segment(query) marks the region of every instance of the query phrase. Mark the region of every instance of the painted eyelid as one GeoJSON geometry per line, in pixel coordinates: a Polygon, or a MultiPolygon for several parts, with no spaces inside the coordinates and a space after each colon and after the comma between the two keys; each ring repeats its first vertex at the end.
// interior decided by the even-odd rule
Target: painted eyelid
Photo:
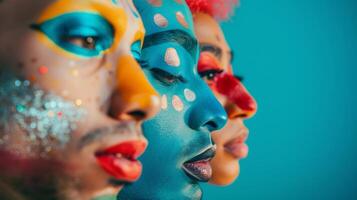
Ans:
{"type": "Polygon", "coordinates": [[[82,36],[86,37],[93,36],[97,36],[99,35],[97,31],[94,29],[90,27],[85,27],[81,26],[83,27],[79,27],[71,28],[71,29],[67,31],[67,35],[72,36],[82,36]]]}
{"type": "Polygon", "coordinates": [[[180,81],[183,81],[179,78],[181,77],[178,75],[173,74],[165,70],[158,68],[151,68],[150,70],[151,74],[155,77],[154,78],[166,85],[170,85],[169,86],[174,84],[180,81]],[[172,83],[168,83],[164,80],[162,79],[167,78],[167,76],[170,76],[174,78],[174,81],[172,83]],[[161,71],[161,75],[160,73],[161,71]]]}
{"type": "Polygon", "coordinates": [[[177,71],[177,72],[173,70],[172,71],[170,70],[165,69],[158,67],[154,67],[151,69],[156,69],[167,73],[168,74],[173,76],[177,78],[183,77],[182,76],[181,74],[180,71],[177,71]]]}
{"type": "Polygon", "coordinates": [[[86,57],[92,57],[97,56],[101,54],[103,50],[109,49],[113,43],[114,37],[114,29],[110,23],[102,16],[97,14],[91,13],[86,13],[74,12],[61,15],[43,22],[39,24],[35,24],[30,27],[35,30],[39,31],[43,33],[59,47],[64,50],[73,54],[86,57]],[[68,37],[87,37],[90,36],[94,36],[98,39],[96,47],[94,50],[85,49],[71,44],[67,41],[62,39],[68,37]],[[88,35],[90,34],[96,34],[94,35],[88,35]]]}
{"type": "Polygon", "coordinates": [[[69,28],[65,34],[66,37],[92,37],[98,40],[97,41],[97,42],[95,50],[100,51],[110,48],[111,44],[113,40],[112,36],[108,36],[107,34],[103,33],[102,33],[95,28],[83,26],[79,26],[74,28],[69,28]]]}

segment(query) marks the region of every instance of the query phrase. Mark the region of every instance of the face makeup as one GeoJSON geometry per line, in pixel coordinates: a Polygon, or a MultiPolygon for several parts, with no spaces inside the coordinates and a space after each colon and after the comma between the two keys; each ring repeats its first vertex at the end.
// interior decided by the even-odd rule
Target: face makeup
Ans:
{"type": "Polygon", "coordinates": [[[195,29],[201,48],[200,58],[198,64],[198,71],[202,77],[210,87],[226,110],[229,119],[225,127],[221,130],[214,133],[212,137],[217,147],[216,156],[211,160],[212,168],[212,178],[209,183],[221,185],[227,185],[231,183],[238,177],[240,170],[238,161],[248,156],[248,147],[246,143],[248,136],[248,130],[242,121],[255,115],[257,108],[255,100],[241,82],[241,78],[233,75],[231,66],[233,55],[225,39],[222,31],[216,20],[210,15],[205,13],[195,12],[194,17],[195,29]]]}
{"type": "Polygon", "coordinates": [[[0,70],[2,77],[0,87],[0,153],[7,154],[8,162],[0,162],[0,171],[0,182],[8,183],[18,194],[34,199],[70,199],[83,200],[96,199],[107,196],[114,198],[123,185],[137,180],[140,176],[142,168],[138,158],[145,150],[147,143],[141,132],[141,123],[155,115],[160,107],[160,99],[153,87],[149,83],[136,60],[140,57],[142,43],[145,31],[140,18],[132,2],[125,0],[65,0],[27,1],[16,0],[0,2],[0,22],[2,26],[0,33],[0,70]],[[16,181],[24,184],[10,185],[16,181]]]}
{"type": "Polygon", "coordinates": [[[143,45],[142,56],[140,63],[148,79],[162,97],[162,109],[159,114],[152,119],[143,123],[143,131],[150,144],[145,152],[139,159],[143,164],[143,174],[138,181],[125,187],[119,194],[119,199],[173,199],[201,199],[202,193],[198,182],[206,182],[210,179],[212,170],[210,163],[215,151],[215,147],[212,143],[211,132],[223,127],[226,121],[226,115],[222,107],[197,72],[196,66],[198,59],[198,44],[193,31],[193,24],[191,15],[184,1],[171,0],[155,1],[138,0],[134,2],[143,20],[146,31],[145,41],[143,45]]]}

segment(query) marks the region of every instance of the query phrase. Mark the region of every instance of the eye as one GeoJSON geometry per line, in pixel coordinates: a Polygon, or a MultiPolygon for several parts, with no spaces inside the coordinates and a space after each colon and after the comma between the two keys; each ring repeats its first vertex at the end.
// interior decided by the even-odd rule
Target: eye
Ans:
{"type": "Polygon", "coordinates": [[[76,46],[90,50],[95,50],[97,46],[98,37],[92,37],[94,36],[82,37],[79,36],[75,37],[69,37],[65,39],[68,42],[76,46]]]}
{"type": "Polygon", "coordinates": [[[158,68],[154,68],[150,70],[155,79],[156,79],[165,85],[168,86],[172,85],[181,81],[182,82],[184,82],[184,80],[181,76],[177,76],[163,70],[158,68]]]}
{"type": "Polygon", "coordinates": [[[206,82],[210,82],[213,81],[216,76],[223,72],[223,70],[219,70],[213,69],[212,70],[208,70],[199,72],[199,73],[202,79],[203,78],[206,82]]]}
{"type": "Polygon", "coordinates": [[[36,31],[42,32],[49,39],[53,41],[57,46],[70,53],[83,57],[94,57],[101,56],[105,50],[111,48],[114,40],[115,32],[113,26],[101,15],[90,13],[75,12],[71,13],[67,13],[48,20],[38,24],[32,24],[30,27],[36,31]]]}
{"type": "Polygon", "coordinates": [[[99,31],[97,31],[97,28],[93,28],[89,26],[85,25],[77,25],[79,26],[71,27],[67,27],[62,37],[62,40],[72,46],[86,51],[93,52],[98,52],[98,54],[104,50],[109,47],[106,41],[106,36],[104,35],[99,31]]]}

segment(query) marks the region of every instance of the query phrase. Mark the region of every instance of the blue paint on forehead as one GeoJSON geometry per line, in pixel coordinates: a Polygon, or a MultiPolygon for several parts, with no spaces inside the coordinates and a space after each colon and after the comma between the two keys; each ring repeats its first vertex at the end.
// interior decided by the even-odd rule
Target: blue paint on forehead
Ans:
{"type": "Polygon", "coordinates": [[[182,4],[172,0],[163,0],[161,6],[155,6],[151,4],[145,0],[134,0],[136,7],[140,14],[146,29],[146,34],[149,35],[160,32],[164,31],[173,30],[181,30],[186,32],[194,37],[195,35],[193,25],[192,15],[187,5],[183,2],[182,4]],[[158,13],[168,20],[168,25],[164,27],[160,27],[155,24],[154,18],[158,13]],[[178,21],[177,16],[176,16],[178,12],[182,13],[189,27],[185,27],[180,23],[178,21]]]}

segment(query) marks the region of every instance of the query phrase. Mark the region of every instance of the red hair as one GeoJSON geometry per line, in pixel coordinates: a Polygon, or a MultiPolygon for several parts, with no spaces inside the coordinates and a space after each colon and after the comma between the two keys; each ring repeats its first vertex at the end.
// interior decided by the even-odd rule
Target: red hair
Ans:
{"type": "Polygon", "coordinates": [[[218,20],[226,20],[230,17],[234,10],[234,8],[239,2],[239,0],[186,0],[187,3],[190,8],[191,12],[194,13],[201,12],[209,15],[218,20]]]}

